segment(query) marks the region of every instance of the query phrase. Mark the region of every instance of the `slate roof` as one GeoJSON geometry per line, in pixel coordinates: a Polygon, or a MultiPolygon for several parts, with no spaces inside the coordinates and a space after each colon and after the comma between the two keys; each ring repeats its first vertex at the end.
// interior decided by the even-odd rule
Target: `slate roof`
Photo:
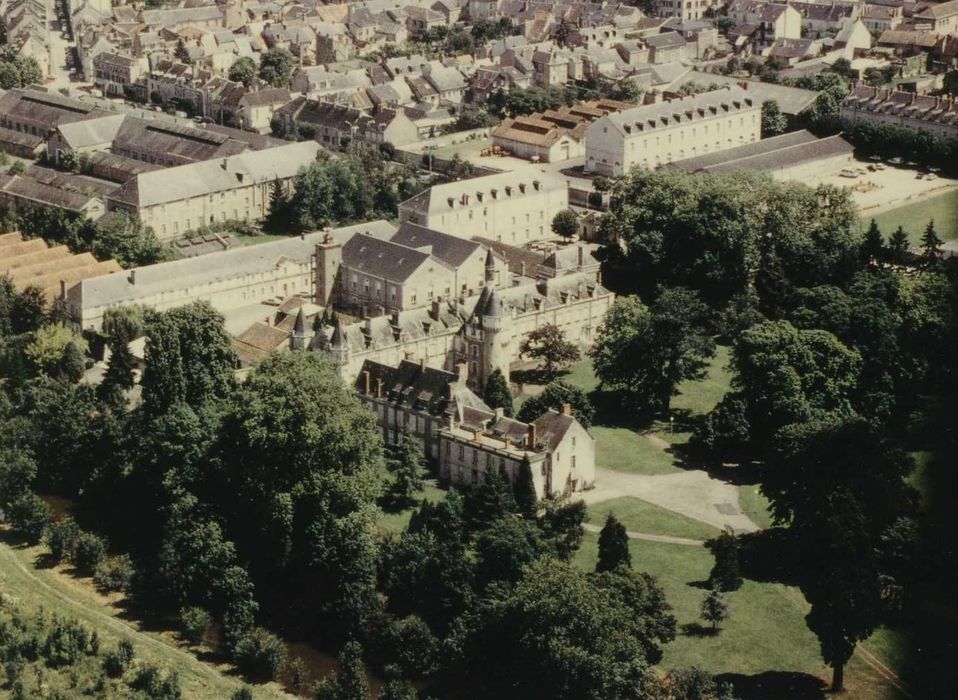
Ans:
{"type": "MultiPolygon", "coordinates": [[[[309,261],[315,253],[315,246],[325,238],[325,231],[252,246],[237,247],[221,252],[136,268],[135,284],[130,283],[128,273],[110,275],[82,283],[82,297],[84,305],[95,306],[131,302],[160,293],[237,277],[271,270],[283,259],[309,261]]],[[[360,232],[369,230],[386,236],[395,229],[387,221],[379,220],[336,229],[331,232],[337,240],[346,240],[360,232]]]]}
{"type": "Polygon", "coordinates": [[[350,269],[395,283],[402,283],[433,259],[430,253],[425,252],[373,237],[360,234],[352,238],[343,247],[343,261],[350,269]]]}
{"type": "Polygon", "coordinates": [[[182,126],[177,124],[150,122],[129,116],[123,122],[114,138],[114,149],[121,152],[127,150],[137,153],[150,153],[165,161],[172,160],[178,164],[183,164],[238,154],[246,150],[247,144],[211,130],[182,126]]]}
{"type": "Polygon", "coordinates": [[[121,114],[113,114],[77,122],[62,123],[57,129],[67,144],[72,148],[76,149],[94,146],[112,142],[126,117],[121,114]]]}
{"type": "Polygon", "coordinates": [[[417,249],[429,246],[430,254],[454,268],[458,268],[461,265],[482,246],[478,243],[411,223],[406,222],[401,224],[399,228],[389,241],[393,243],[417,249]]]}
{"type": "Polygon", "coordinates": [[[536,429],[537,444],[544,447],[550,452],[554,452],[570,428],[576,424],[576,418],[549,409],[532,423],[536,429]]]}
{"type": "Polygon", "coordinates": [[[458,386],[458,375],[442,369],[422,365],[405,359],[396,367],[366,359],[353,386],[357,392],[366,393],[367,372],[369,383],[369,393],[374,396],[381,381],[385,398],[393,405],[427,413],[434,416],[442,416],[456,403],[482,410],[491,410],[468,388],[458,386]]]}

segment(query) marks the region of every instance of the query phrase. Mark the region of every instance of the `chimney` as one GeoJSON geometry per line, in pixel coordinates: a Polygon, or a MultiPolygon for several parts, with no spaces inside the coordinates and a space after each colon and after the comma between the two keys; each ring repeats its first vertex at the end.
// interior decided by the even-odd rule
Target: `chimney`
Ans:
{"type": "Polygon", "coordinates": [[[135,285],[136,281],[136,269],[134,268],[129,271],[128,280],[131,285],[135,285]]]}
{"type": "Polygon", "coordinates": [[[66,296],[66,280],[61,279],[59,282],[60,288],[60,298],[65,300],[66,296]]]}
{"type": "Polygon", "coordinates": [[[520,265],[520,275],[524,277],[525,275],[526,277],[526,262],[521,260],[520,265]]]}
{"type": "Polygon", "coordinates": [[[376,394],[377,398],[382,398],[383,394],[383,382],[381,378],[377,378],[377,385],[376,394]]]}
{"type": "Polygon", "coordinates": [[[562,407],[562,414],[566,416],[572,416],[572,412],[571,405],[570,403],[565,403],[562,407]]]}
{"type": "Polygon", "coordinates": [[[583,267],[584,261],[584,253],[583,246],[579,245],[577,253],[578,253],[578,265],[580,269],[583,267]]]}
{"type": "Polygon", "coordinates": [[[305,232],[301,232],[300,234],[300,238],[301,240],[305,240],[305,232]]]}
{"type": "Polygon", "coordinates": [[[504,410],[502,407],[498,407],[494,409],[495,416],[495,420],[499,420],[503,418],[504,416],[504,410]]]}
{"type": "Polygon", "coordinates": [[[367,369],[362,372],[364,381],[364,394],[369,396],[371,387],[370,384],[370,373],[367,369]]]}
{"type": "Polygon", "coordinates": [[[464,362],[457,365],[458,380],[460,384],[465,385],[468,379],[468,364],[464,362]]]}
{"type": "Polygon", "coordinates": [[[426,368],[426,361],[425,357],[421,357],[420,360],[420,370],[424,372],[426,368]]]}
{"type": "Polygon", "coordinates": [[[440,313],[442,297],[437,297],[431,302],[430,316],[435,322],[439,322],[440,318],[440,313]]]}
{"type": "Polygon", "coordinates": [[[536,427],[534,423],[530,423],[528,426],[527,443],[527,449],[531,451],[536,451],[537,435],[536,427]]]}
{"type": "Polygon", "coordinates": [[[270,316],[266,316],[264,320],[264,322],[267,326],[271,326],[271,320],[270,316]]]}

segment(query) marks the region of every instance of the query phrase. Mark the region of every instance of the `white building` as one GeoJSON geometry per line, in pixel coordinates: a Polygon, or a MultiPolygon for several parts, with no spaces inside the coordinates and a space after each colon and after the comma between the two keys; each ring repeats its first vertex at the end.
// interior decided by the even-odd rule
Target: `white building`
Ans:
{"type": "Polygon", "coordinates": [[[299,170],[314,161],[321,148],[315,141],[305,141],[259,151],[250,151],[216,160],[200,162],[138,174],[107,198],[107,211],[125,211],[140,218],[146,226],[151,226],[160,240],[169,240],[208,224],[230,220],[240,221],[261,220],[268,213],[272,184],[277,181],[287,187],[299,170]]]}
{"type": "Polygon", "coordinates": [[[491,175],[437,185],[402,203],[399,208],[400,221],[413,223],[464,238],[476,236],[511,244],[518,245],[556,237],[551,230],[552,220],[557,213],[568,207],[568,185],[565,179],[538,168],[530,167],[504,173],[491,175]]]}
{"type": "MultiPolygon", "coordinates": [[[[81,281],[66,291],[66,310],[75,324],[83,330],[99,330],[105,311],[109,308],[137,304],[164,310],[203,300],[222,312],[258,303],[270,299],[284,299],[297,294],[312,296],[315,288],[315,249],[326,237],[325,231],[298,237],[137,268],[81,281]]],[[[376,221],[332,230],[332,236],[343,242],[362,230],[384,237],[391,235],[396,229],[385,221],[376,221]]]]}
{"type": "Polygon", "coordinates": [[[647,105],[606,116],[591,124],[586,133],[586,170],[608,176],[622,175],[635,166],[651,168],[674,161],[731,148],[761,139],[761,104],[739,87],[730,87],[665,102],[647,105]]]}

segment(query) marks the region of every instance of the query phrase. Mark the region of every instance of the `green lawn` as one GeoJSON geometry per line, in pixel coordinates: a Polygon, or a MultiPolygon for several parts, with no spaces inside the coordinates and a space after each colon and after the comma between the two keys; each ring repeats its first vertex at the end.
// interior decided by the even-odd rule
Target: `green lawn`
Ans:
{"type": "MultiPolygon", "coordinates": [[[[780,584],[745,581],[741,589],[729,595],[729,618],[716,636],[700,636],[682,626],[700,623],[700,605],[707,591],[700,586],[707,578],[713,562],[713,556],[703,548],[635,540],[629,540],[634,568],[654,575],[663,589],[677,619],[678,629],[676,640],[665,646],[661,666],[665,669],[698,665],[716,674],[727,673],[754,675],[772,672],[792,672],[827,678],[829,673],[821,660],[817,639],[808,629],[804,620],[808,607],[797,589],[780,584]]],[[[849,665],[846,678],[847,697],[857,700],[901,700],[899,696],[875,672],[856,657],[849,665]]],[[[864,646],[894,669],[895,659],[901,656],[901,639],[897,636],[881,630],[864,646]]],[[[593,570],[597,556],[597,534],[587,533],[575,561],[586,570],[593,570]]],[[[792,700],[787,691],[782,694],[755,696],[755,700],[792,700]]]]}
{"type": "MultiPolygon", "coordinates": [[[[436,479],[423,479],[424,488],[416,493],[414,497],[414,504],[402,510],[395,510],[391,508],[381,508],[377,523],[378,528],[383,531],[398,533],[403,532],[408,524],[412,513],[424,499],[435,503],[443,498],[446,492],[439,487],[436,479]]],[[[387,490],[394,478],[384,464],[379,475],[387,490]]]]}
{"type": "Polygon", "coordinates": [[[631,428],[617,427],[591,426],[590,431],[596,440],[596,464],[601,467],[613,470],[647,475],[676,473],[681,471],[674,456],[631,428]]]}
{"type": "Polygon", "coordinates": [[[612,512],[620,522],[624,524],[628,531],[703,540],[718,536],[719,530],[713,527],[637,498],[624,497],[606,501],[590,506],[588,512],[588,522],[602,526],[608,513],[612,512]]]}
{"type": "Polygon", "coordinates": [[[939,195],[879,213],[872,217],[865,213],[862,217],[862,227],[867,227],[873,217],[886,238],[901,225],[908,234],[911,245],[918,245],[921,234],[929,220],[934,220],[937,232],[944,241],[958,238],[958,192],[950,191],[939,195]]]}
{"type": "Polygon", "coordinates": [[[769,501],[764,495],[760,493],[760,488],[758,484],[744,484],[739,487],[739,501],[742,511],[755,523],[762,528],[767,528],[773,525],[771,515],[769,511],[769,501]]]}
{"type": "Polygon", "coordinates": [[[273,242],[290,238],[290,235],[276,234],[244,235],[240,234],[232,234],[238,245],[243,246],[255,245],[269,242],[273,242]]]}
{"type": "Polygon", "coordinates": [[[672,401],[672,411],[685,411],[694,416],[707,414],[723,397],[730,387],[731,376],[727,369],[729,363],[730,347],[718,345],[716,349],[716,353],[711,361],[705,378],[701,380],[684,382],[679,385],[679,393],[672,401]]]}

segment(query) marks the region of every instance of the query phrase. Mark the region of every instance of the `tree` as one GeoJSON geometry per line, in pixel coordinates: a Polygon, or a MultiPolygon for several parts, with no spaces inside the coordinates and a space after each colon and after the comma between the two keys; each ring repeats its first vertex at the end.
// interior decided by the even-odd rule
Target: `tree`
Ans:
{"type": "Polygon", "coordinates": [[[174,52],[174,57],[182,63],[187,64],[191,63],[190,53],[185,44],[184,40],[181,37],[177,42],[174,52]]]}
{"type": "Polygon", "coordinates": [[[572,415],[586,428],[590,427],[594,418],[594,408],[587,394],[580,388],[561,380],[556,380],[548,384],[541,393],[531,397],[523,403],[516,418],[523,422],[530,423],[551,409],[558,413],[562,413],[566,404],[570,407],[572,415]]]}
{"type": "Polygon", "coordinates": [[[125,554],[112,557],[108,557],[97,566],[93,574],[93,582],[98,591],[106,593],[115,592],[125,592],[129,590],[136,572],[131,558],[125,554]]]}
{"type": "Polygon", "coordinates": [[[411,502],[415,493],[422,489],[423,446],[420,440],[404,430],[401,436],[401,441],[389,466],[394,475],[394,481],[391,488],[391,492],[394,498],[404,506],[411,502]]]}
{"type": "Polygon", "coordinates": [[[235,646],[233,656],[240,670],[245,674],[251,677],[262,680],[275,680],[279,675],[286,661],[287,653],[285,644],[275,635],[260,627],[255,627],[241,637],[235,646]]]}
{"type": "Polygon", "coordinates": [[[889,260],[894,264],[899,265],[903,265],[907,263],[908,259],[909,242],[907,233],[904,231],[902,226],[899,226],[891,236],[889,240],[888,253],[889,260]]]}
{"type": "Polygon", "coordinates": [[[95,237],[90,251],[100,260],[114,259],[125,268],[148,265],[172,259],[173,255],[170,246],[159,241],[151,227],[144,226],[140,219],[125,212],[111,212],[97,221],[95,237]]]}
{"type": "Polygon", "coordinates": [[[228,76],[230,81],[241,83],[247,88],[249,88],[256,76],[257,70],[256,64],[254,60],[248,56],[239,58],[230,66],[228,76]]]}
{"type": "Polygon", "coordinates": [[[551,225],[551,230],[556,234],[566,239],[571,239],[578,235],[580,227],[578,217],[571,209],[564,209],[556,214],[553,219],[551,225]]]}
{"type": "Polygon", "coordinates": [[[861,256],[864,263],[876,266],[880,266],[886,257],[886,251],[885,242],[880,230],[875,220],[876,219],[872,219],[861,246],[861,256]]]}
{"type": "Polygon", "coordinates": [[[731,529],[727,528],[716,538],[709,540],[706,544],[715,558],[715,563],[710,573],[709,580],[710,586],[715,590],[723,592],[737,591],[742,585],[742,579],[739,567],[739,545],[738,540],[731,529]]]}
{"type": "Polygon", "coordinates": [[[80,350],[75,342],[71,341],[65,346],[63,356],[60,363],[60,376],[68,381],[75,383],[79,382],[83,377],[86,370],[85,357],[84,353],[80,350]]]}
{"type": "Polygon", "coordinates": [[[142,336],[144,324],[143,311],[134,305],[107,309],[104,313],[102,332],[107,337],[106,345],[110,352],[108,364],[101,387],[115,387],[122,390],[133,388],[135,360],[129,348],[129,343],[142,336]]]}
{"type": "Polygon", "coordinates": [[[93,533],[80,531],[74,544],[71,560],[78,572],[83,575],[92,576],[96,569],[105,559],[107,555],[107,543],[103,538],[93,533]]]}
{"type": "Polygon", "coordinates": [[[734,375],[735,397],[745,402],[745,416],[753,446],[759,448],[769,444],[773,435],[782,427],[829,414],[847,414],[851,412],[851,400],[859,381],[862,359],[860,354],[844,345],[831,333],[821,330],[799,330],[787,321],[771,321],[756,325],[741,334],[733,349],[731,365],[734,375]]]}
{"type": "Polygon", "coordinates": [[[316,692],[316,700],[369,700],[370,692],[362,657],[362,647],[357,641],[349,641],[344,646],[339,656],[340,669],[337,673],[324,679],[318,686],[316,692]]]}
{"type": "Polygon", "coordinates": [[[286,193],[282,183],[277,179],[271,184],[269,209],[263,225],[267,231],[278,232],[283,232],[288,229],[290,222],[290,200],[286,193]]]}
{"type": "Polygon", "coordinates": [[[487,378],[483,393],[483,401],[491,408],[502,408],[505,416],[509,417],[513,417],[513,398],[508,382],[499,368],[496,368],[487,378]]]}
{"type": "Polygon", "coordinates": [[[572,343],[566,340],[564,332],[557,325],[547,323],[531,331],[521,343],[519,349],[520,355],[541,360],[543,364],[542,370],[547,377],[554,377],[558,370],[570,363],[578,361],[580,354],[578,348],[572,343]]]}
{"type": "Polygon", "coordinates": [[[869,535],[865,517],[855,498],[845,489],[829,494],[818,503],[818,512],[794,525],[800,545],[805,572],[800,585],[811,607],[806,619],[808,626],[818,636],[823,660],[833,668],[832,691],[837,692],[844,690],[844,669],[858,642],[869,637],[877,624],[880,604],[880,592],[874,556],[874,541],[869,535]]]}
{"type": "Polygon", "coordinates": [[[590,353],[596,373],[603,385],[627,392],[627,400],[639,410],[667,415],[671,401],[681,381],[702,377],[715,350],[715,341],[705,328],[709,311],[695,292],[682,288],[665,289],[650,310],[634,297],[620,297],[613,305],[599,329],[598,338],[590,353]]]}
{"type": "Polygon", "coordinates": [[[958,94],[958,70],[952,70],[945,73],[943,77],[943,87],[944,91],[952,95],[958,94]]]}
{"type": "Polygon", "coordinates": [[[599,551],[596,572],[612,571],[620,567],[631,568],[632,564],[628,536],[625,526],[617,520],[613,513],[609,512],[599,535],[598,546],[599,551]]]}
{"type": "Polygon", "coordinates": [[[828,87],[821,91],[810,108],[807,110],[805,119],[810,130],[821,136],[833,133],[840,129],[840,116],[841,104],[848,92],[848,87],[843,84],[828,87]]]}
{"type": "Polygon", "coordinates": [[[539,522],[544,541],[551,549],[555,556],[564,560],[569,560],[579,548],[584,533],[583,524],[586,518],[586,506],[583,500],[569,501],[562,499],[547,499],[545,505],[545,511],[539,522]]]}
{"type": "Polygon", "coordinates": [[[687,668],[670,670],[666,679],[667,697],[671,700],[736,700],[731,685],[726,683],[721,685],[717,684],[714,677],[704,669],[694,666],[687,668]]]}
{"type": "MultiPolygon", "coordinates": [[[[60,377],[64,368],[64,362],[69,346],[73,346],[72,354],[78,354],[82,357],[88,352],[88,345],[85,339],[71,328],[61,324],[50,324],[37,330],[32,341],[23,351],[26,356],[39,371],[51,377],[60,377]]],[[[76,358],[70,360],[71,366],[76,358]]],[[[70,368],[75,371],[75,367],[70,368]]]]}
{"type": "Polygon", "coordinates": [[[201,644],[204,640],[213,622],[212,616],[205,610],[199,607],[193,606],[188,606],[181,609],[179,615],[180,631],[184,639],[190,644],[195,646],[201,644]]]}
{"type": "Polygon", "coordinates": [[[761,120],[761,134],[762,138],[767,138],[783,134],[787,128],[787,119],[781,112],[778,103],[774,100],[765,100],[762,105],[761,120]]]}
{"type": "Polygon", "coordinates": [[[724,594],[717,589],[711,589],[702,602],[701,613],[702,619],[711,624],[713,632],[718,630],[718,624],[728,618],[728,605],[724,594]]]}
{"type": "Polygon", "coordinates": [[[6,518],[12,529],[24,537],[29,544],[38,544],[50,519],[50,510],[45,501],[35,494],[27,492],[9,504],[6,514],[6,518]]]}
{"type": "Polygon", "coordinates": [[[528,457],[524,456],[520,464],[513,487],[515,501],[519,514],[529,519],[535,519],[538,512],[538,499],[533,478],[532,469],[528,457]]]}
{"type": "Polygon", "coordinates": [[[146,367],[142,380],[144,406],[148,414],[155,416],[165,412],[176,403],[184,402],[193,407],[200,407],[208,402],[223,398],[230,392],[235,383],[233,372],[237,362],[230,338],[223,327],[223,317],[206,302],[195,302],[187,306],[179,307],[154,315],[147,325],[146,367]]]}
{"type": "Polygon", "coordinates": [[[942,240],[938,234],[934,226],[934,221],[930,220],[925,229],[921,237],[921,248],[920,263],[923,269],[930,270],[938,269],[941,265],[942,257],[942,240]]]}
{"type": "Polygon", "coordinates": [[[598,700],[606,698],[648,697],[647,689],[654,681],[649,668],[650,649],[654,649],[659,626],[653,618],[660,612],[660,601],[643,600],[631,605],[623,588],[607,580],[606,575],[590,576],[569,563],[544,558],[527,568],[514,586],[482,600],[472,615],[466,617],[453,633],[449,647],[456,652],[450,659],[450,672],[460,679],[461,698],[527,698],[531,700],[598,700]]]}
{"type": "Polygon", "coordinates": [[[378,700],[418,700],[418,695],[414,686],[407,681],[401,680],[391,680],[384,685],[382,690],[378,696],[378,700]]]}
{"type": "Polygon", "coordinates": [[[58,564],[66,560],[72,559],[75,545],[80,533],[79,528],[71,516],[66,516],[52,522],[48,525],[44,534],[45,541],[50,551],[50,556],[54,563],[58,564]]]}
{"type": "Polygon", "coordinates": [[[272,48],[262,55],[260,62],[259,73],[260,78],[274,87],[285,87],[289,85],[295,63],[295,59],[288,49],[282,48],[272,48]]]}

